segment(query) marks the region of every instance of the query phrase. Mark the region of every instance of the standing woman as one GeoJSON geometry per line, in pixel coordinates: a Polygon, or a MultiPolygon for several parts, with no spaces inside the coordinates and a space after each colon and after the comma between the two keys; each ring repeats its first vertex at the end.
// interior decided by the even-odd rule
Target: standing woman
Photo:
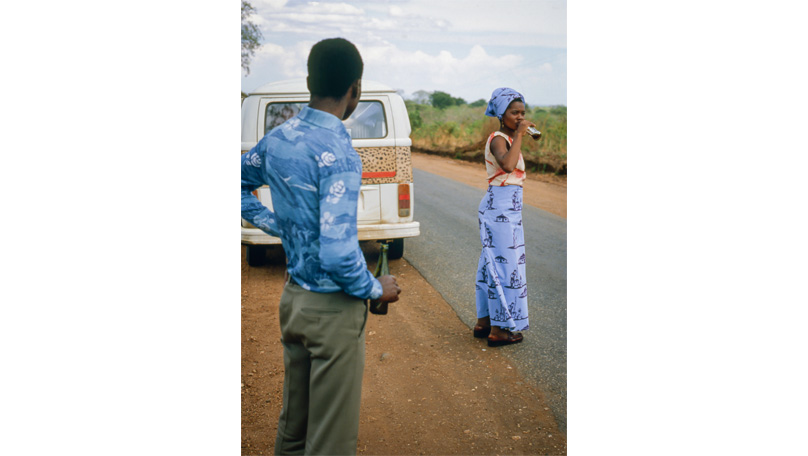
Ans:
{"type": "Polygon", "coordinates": [[[535,125],[525,119],[524,96],[510,88],[498,88],[492,93],[485,115],[500,118],[500,129],[489,136],[485,151],[485,158],[489,187],[479,206],[478,217],[482,250],[479,260],[476,279],[476,304],[478,321],[473,331],[475,337],[488,338],[488,346],[499,346],[522,342],[523,336],[518,331],[529,330],[525,265],[525,246],[522,222],[522,188],[525,177],[525,166],[521,151],[522,141],[528,127],[535,125]]]}

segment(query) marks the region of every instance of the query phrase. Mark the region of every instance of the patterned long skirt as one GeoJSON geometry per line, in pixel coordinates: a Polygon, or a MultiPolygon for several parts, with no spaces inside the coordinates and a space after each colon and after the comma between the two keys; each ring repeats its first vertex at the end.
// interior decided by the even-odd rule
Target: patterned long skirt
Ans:
{"type": "Polygon", "coordinates": [[[476,278],[476,305],[478,318],[490,317],[491,325],[509,329],[511,331],[521,331],[529,329],[525,264],[525,246],[522,222],[522,187],[509,185],[501,187],[489,187],[479,206],[478,217],[482,250],[479,260],[476,278]]]}

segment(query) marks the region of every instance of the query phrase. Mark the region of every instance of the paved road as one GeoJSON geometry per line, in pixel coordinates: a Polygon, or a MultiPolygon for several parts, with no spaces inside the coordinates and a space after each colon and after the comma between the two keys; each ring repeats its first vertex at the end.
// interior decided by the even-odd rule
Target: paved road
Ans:
{"type": "MultiPolygon", "coordinates": [[[[525,332],[525,340],[520,344],[499,349],[510,357],[522,374],[542,390],[562,432],[566,432],[566,297],[567,285],[566,262],[566,219],[524,204],[523,209],[527,263],[528,303],[531,329],[525,332]]],[[[477,219],[477,208],[484,192],[464,184],[418,169],[414,169],[415,193],[415,219],[420,222],[421,233],[419,237],[406,240],[404,257],[413,265],[456,311],[460,319],[471,328],[476,323],[475,286],[476,267],[481,249],[477,219]]]]}

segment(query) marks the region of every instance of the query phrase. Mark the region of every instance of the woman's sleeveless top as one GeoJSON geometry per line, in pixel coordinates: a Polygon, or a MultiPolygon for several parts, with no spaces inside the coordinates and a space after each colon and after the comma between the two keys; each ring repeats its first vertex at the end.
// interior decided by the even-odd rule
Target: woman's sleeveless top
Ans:
{"type": "Polygon", "coordinates": [[[495,131],[489,137],[486,146],[484,155],[489,185],[494,186],[499,186],[512,185],[523,186],[524,181],[526,176],[524,159],[521,153],[516,167],[512,173],[506,173],[498,164],[490,148],[493,138],[498,135],[503,137],[508,141],[509,145],[512,144],[512,138],[505,134],[499,131],[495,131]]]}

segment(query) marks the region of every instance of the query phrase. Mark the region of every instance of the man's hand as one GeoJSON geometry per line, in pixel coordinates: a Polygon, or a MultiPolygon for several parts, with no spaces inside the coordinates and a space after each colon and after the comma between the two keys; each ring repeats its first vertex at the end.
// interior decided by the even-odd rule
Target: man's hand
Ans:
{"type": "Polygon", "coordinates": [[[381,284],[383,289],[383,293],[379,300],[383,302],[394,302],[398,301],[401,290],[397,284],[395,276],[391,275],[386,275],[378,277],[378,279],[381,284]]]}

